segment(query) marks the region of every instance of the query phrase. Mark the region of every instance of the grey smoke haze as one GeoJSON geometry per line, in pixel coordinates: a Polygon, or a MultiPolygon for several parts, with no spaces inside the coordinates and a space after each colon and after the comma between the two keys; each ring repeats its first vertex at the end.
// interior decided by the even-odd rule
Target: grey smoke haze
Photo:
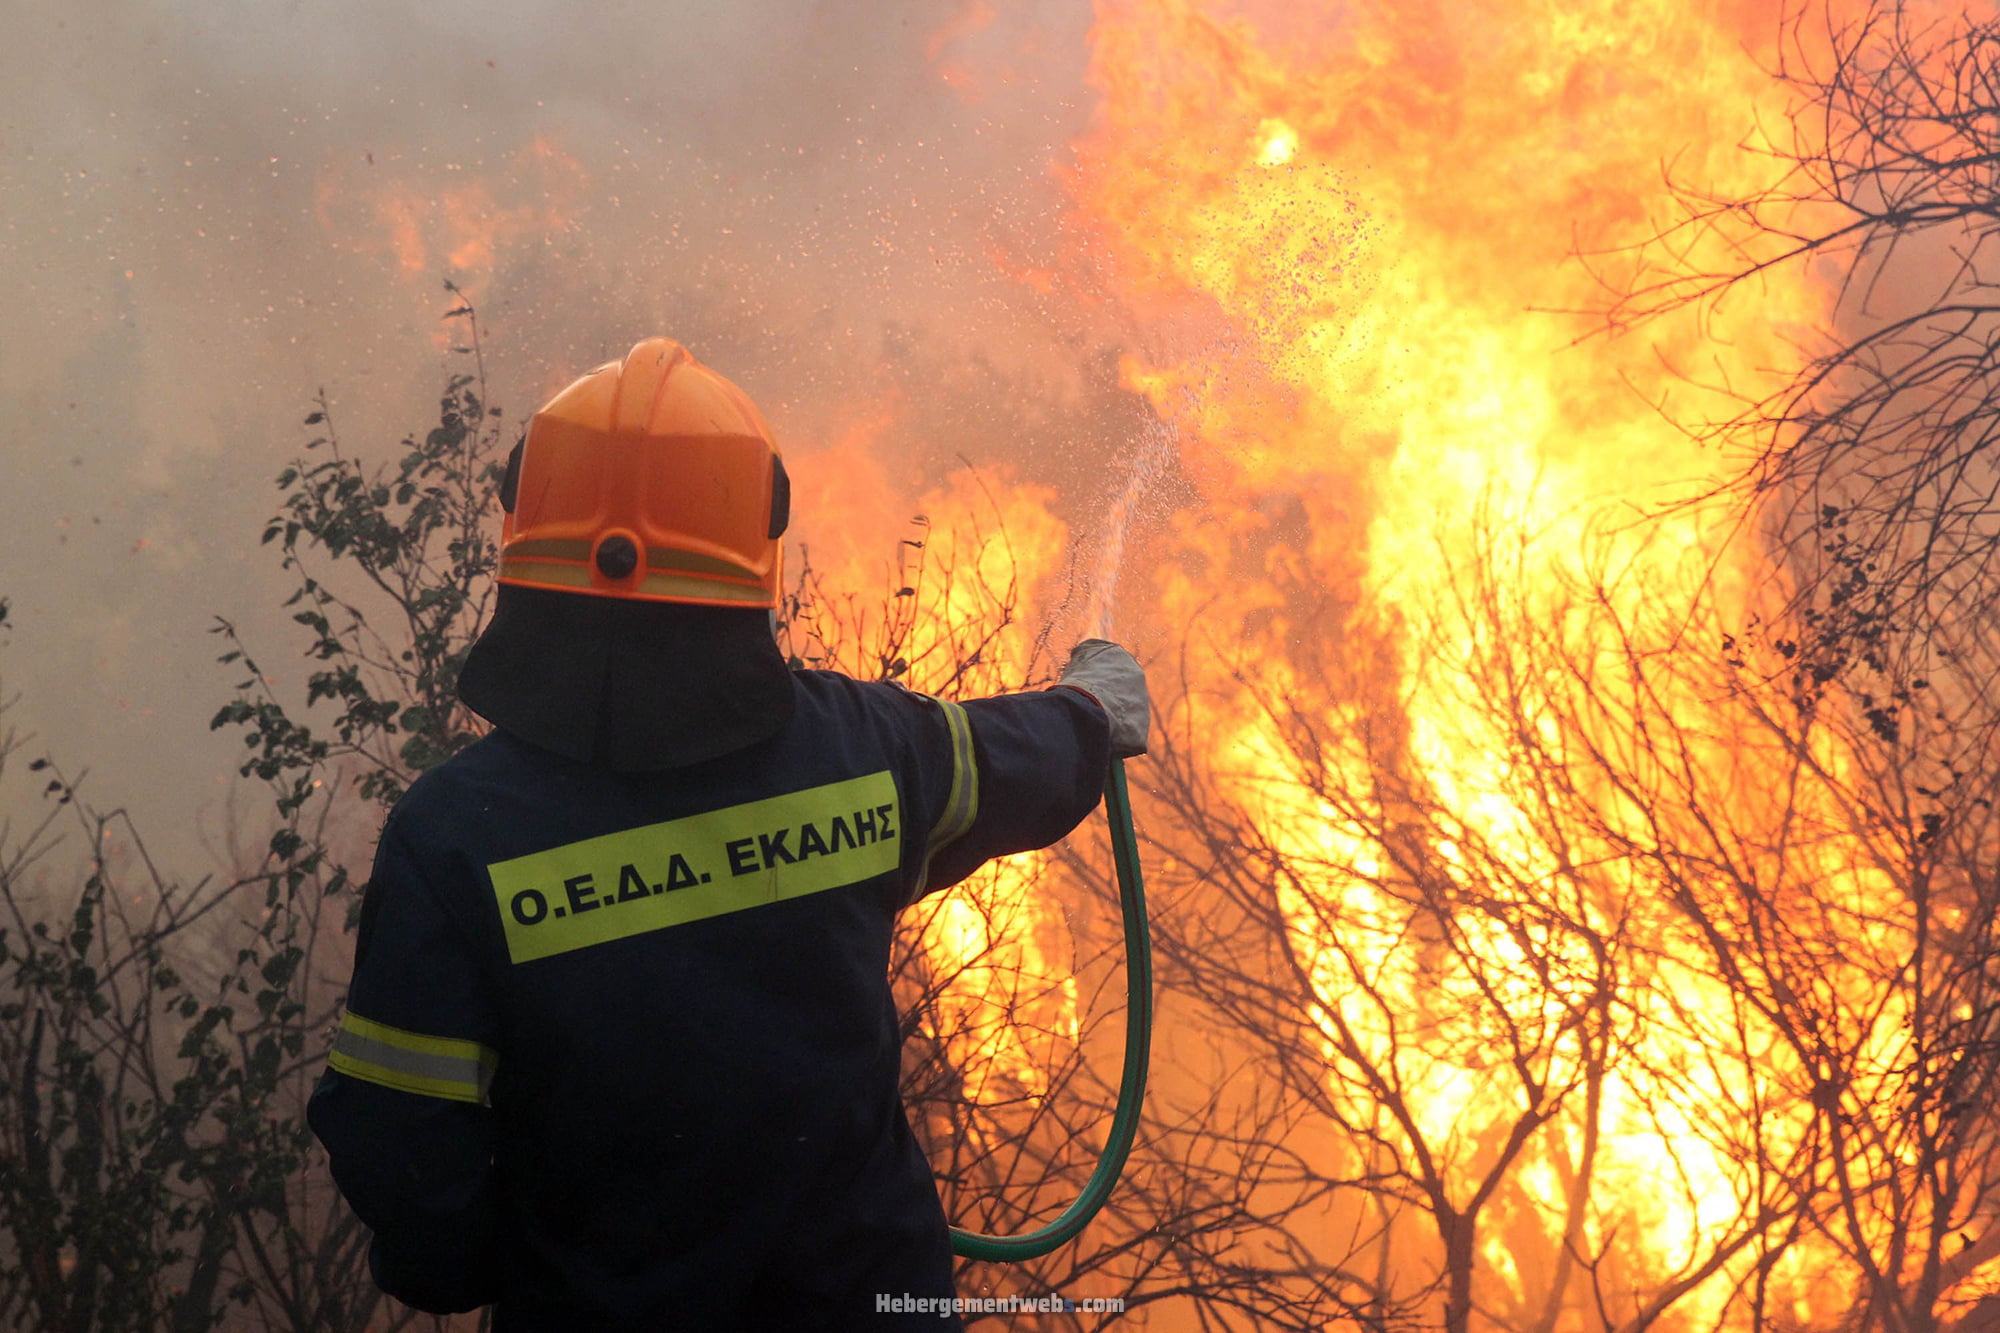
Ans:
{"type": "Polygon", "coordinates": [[[97,799],[131,804],[153,836],[185,852],[198,810],[213,820],[234,770],[233,743],[204,729],[230,684],[207,629],[216,614],[237,620],[277,674],[297,664],[273,560],[254,543],[316,387],[329,390],[346,445],[378,458],[425,421],[450,358],[438,344],[446,275],[471,289],[488,326],[492,396],[517,420],[566,377],[655,331],[677,335],[757,396],[790,448],[808,452],[870,403],[899,392],[906,413],[889,444],[915,487],[960,452],[987,462],[1004,450],[1075,497],[1081,515],[1108,492],[1089,462],[1110,448],[1103,348],[1112,337],[1003,273],[995,254],[1041,263],[1057,244],[1065,204],[1052,170],[1089,121],[1085,8],[1056,2],[1009,5],[985,24],[955,3],[625,4],[94,2],[10,9],[0,60],[0,387],[9,483],[0,490],[0,589],[15,611],[0,648],[0,688],[20,699],[11,721],[71,767],[92,766],[97,799]],[[493,248],[455,268],[452,251],[490,224],[493,248]]]}

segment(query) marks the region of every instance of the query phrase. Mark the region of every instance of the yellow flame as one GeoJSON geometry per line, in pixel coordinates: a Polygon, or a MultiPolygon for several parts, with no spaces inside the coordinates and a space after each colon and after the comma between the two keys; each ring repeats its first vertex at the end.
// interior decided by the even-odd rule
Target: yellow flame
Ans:
{"type": "MultiPolygon", "coordinates": [[[[1627,339],[1577,340],[1601,277],[1573,257],[1579,239],[1643,236],[1674,216],[1659,177],[1664,158],[1729,198],[1771,186],[1781,158],[1744,139],[1746,126],[1784,123],[1784,97],[1759,56],[1768,21],[1727,3],[1518,0],[1494,11],[1363,2],[1287,28],[1284,42],[1188,0],[1101,5],[1091,70],[1105,103],[1072,179],[1098,251],[1115,255],[1125,298],[1142,314],[1203,303],[1221,327],[1211,346],[1156,355],[1122,375],[1179,428],[1183,461],[1210,504],[1174,527],[1179,556],[1157,575],[1164,623],[1180,640],[1193,691],[1170,723],[1204,737],[1213,782],[1269,842],[1289,941],[1308,972],[1331,1098],[1348,1124],[1392,1125],[1381,1070],[1408,1124],[1380,1131],[1407,1150],[1420,1140],[1462,1198],[1477,1182],[1476,1141],[1524,1113],[1501,1025],[1528,1042],[1535,1079],[1548,1088],[1594,1078],[1601,1096],[1582,1232],[1614,1243],[1632,1284],[1665,1283],[1756,1215],[1758,1183],[1740,1151],[1750,1135],[1779,1152],[1809,1131],[1811,1068],[1703,962],[1706,948],[1631,847],[1696,848],[1713,837],[1735,861],[1680,887],[1724,913],[1739,882],[1847,924],[1817,972],[1866,1068],[1897,1067],[1904,1015],[1877,982],[1907,937],[1910,914],[1840,805],[1849,758],[1822,730],[1803,742],[1775,734],[1713,651],[1722,628],[1744,624],[1770,571],[1731,513],[1690,506],[1643,525],[1635,515],[1722,481],[1729,463],[1693,443],[1659,410],[1728,411],[1685,374],[1706,366],[1735,393],[1798,364],[1783,318],[1810,324],[1829,309],[1829,292],[1805,278],[1777,274],[1760,298],[1627,339]],[[1775,1106],[1750,1126],[1718,1108],[1775,1106]],[[1648,717],[1679,748],[1649,753],[1648,717]],[[1623,790],[1592,753],[1637,775],[1623,790]],[[1438,895],[1463,906],[1447,919],[1425,913],[1438,895]],[[1301,753],[1294,716],[1309,719],[1314,745],[1301,753]]],[[[1586,1127],[1572,1108],[1523,1145],[1513,1234],[1555,1254],[1586,1127]]],[[[1516,1290],[1534,1282],[1498,1228],[1486,1233],[1481,1280],[1516,1290]]],[[[1677,1308],[1696,1322],[1721,1318],[1735,1262],[1677,1308]]],[[[1722,235],[1692,239],[1688,263],[1718,270],[1741,261],[1722,235]]]]}
{"type": "Polygon", "coordinates": [[[1256,158],[1258,164],[1265,167],[1277,167],[1289,164],[1298,153],[1299,141],[1297,132],[1282,120],[1267,118],[1260,122],[1257,131],[1259,146],[1256,158]]]}

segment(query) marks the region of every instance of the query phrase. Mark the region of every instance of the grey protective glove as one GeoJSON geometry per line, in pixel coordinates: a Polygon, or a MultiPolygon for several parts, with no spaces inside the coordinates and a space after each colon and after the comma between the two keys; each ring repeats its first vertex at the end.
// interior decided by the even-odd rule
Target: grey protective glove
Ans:
{"type": "Polygon", "coordinates": [[[1104,710],[1110,721],[1110,745],[1113,756],[1124,758],[1145,754],[1150,720],[1149,698],[1143,669],[1126,649],[1103,639],[1087,639],[1076,645],[1057,685],[1076,690],[1095,700],[1104,710]]]}

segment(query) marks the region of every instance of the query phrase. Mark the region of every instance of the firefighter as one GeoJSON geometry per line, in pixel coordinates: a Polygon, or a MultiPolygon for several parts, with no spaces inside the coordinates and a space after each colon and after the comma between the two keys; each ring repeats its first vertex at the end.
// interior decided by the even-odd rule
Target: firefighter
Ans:
{"type": "MultiPolygon", "coordinates": [[[[884,1297],[951,1297],[946,1219],[898,1096],[899,1027],[887,976],[894,919],[912,900],[955,883],[989,858],[1058,841],[1096,805],[1111,756],[1142,753],[1149,720],[1144,674],[1125,650],[1097,639],[1078,646],[1057,688],[958,703],[823,671],[790,670],[772,636],[790,488],[772,435],[748,397],[671,340],[655,337],[572,383],[536,414],[502,481],[503,531],[494,614],[463,665],[460,696],[493,730],[415,783],[386,820],[363,902],[349,1002],[308,1114],[342,1192],[374,1234],[370,1268],[380,1288],[419,1309],[448,1313],[493,1304],[495,1329],[837,1329],[891,1324],[884,1297]]],[[[953,1328],[956,1317],[907,1315],[912,1327],[953,1328]]]]}

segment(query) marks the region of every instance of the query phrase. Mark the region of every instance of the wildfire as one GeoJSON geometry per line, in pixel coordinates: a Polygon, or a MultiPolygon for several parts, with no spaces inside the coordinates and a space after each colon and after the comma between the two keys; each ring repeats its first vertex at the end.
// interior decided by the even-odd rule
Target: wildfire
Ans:
{"type": "Polygon", "coordinates": [[[587,179],[580,164],[550,139],[537,136],[511,155],[494,176],[463,174],[455,164],[444,167],[451,183],[441,185],[433,172],[399,160],[372,156],[323,168],[314,182],[314,210],[323,232],[336,243],[357,253],[378,255],[393,262],[396,271],[432,290],[440,273],[448,273],[471,298],[478,300],[501,252],[518,244],[546,241],[572,228],[587,179]]]}
{"type": "MultiPolygon", "coordinates": [[[[1212,774],[1268,839],[1293,953],[1305,960],[1332,1103],[1380,1149],[1412,1161],[1412,1185],[1460,1207],[1502,1185],[1475,1257],[1461,1272],[1445,1254],[1447,1320],[1481,1309],[1559,1310],[1585,1299],[1566,1275],[1588,1254],[1635,1290],[1662,1290],[1708,1263],[1715,1279],[1675,1305],[1678,1318],[1729,1322],[1728,1279],[1744,1271],[1772,1185],[1745,1167],[1748,1135],[1781,1157],[1808,1132],[1811,1062],[1717,977],[1707,948],[1670,901],[1683,892],[1717,920],[1746,879],[1835,934],[1800,938],[1860,1067],[1893,1068],[1908,1015],[1880,987],[1911,927],[1908,910],[1838,805],[1848,757],[1821,734],[1801,754],[1715,658],[1721,632],[1750,618],[1773,573],[1731,512],[1697,505],[1634,521],[1727,475],[1658,410],[1704,411],[1687,369],[1742,392],[1797,364],[1784,317],[1808,326],[1831,309],[1827,289],[1775,278],[1763,301],[1628,340],[1576,341],[1598,280],[1572,253],[1577,238],[1644,234],[1667,216],[1659,162],[1673,156],[1729,198],[1770,185],[1771,158],[1739,145],[1744,125],[1782,122],[1781,94],[1754,57],[1774,19],[1736,6],[1523,3],[1474,11],[1362,3],[1319,18],[1272,14],[1284,40],[1181,0],[1101,4],[1091,73],[1104,102],[1071,181],[1092,257],[1111,256],[1135,310],[1206,310],[1213,343],[1128,364],[1126,380],[1174,424],[1208,508],[1183,518],[1158,576],[1156,625],[1191,666],[1175,729],[1205,739],[1212,774]],[[1706,848],[1742,862],[1654,878],[1642,848],[1665,860],[1706,848]],[[1645,717],[1678,739],[1659,750],[1645,717]],[[1298,515],[1281,535],[1274,505],[1298,515]]],[[[1837,1314],[1841,1293],[1813,1289],[1804,1245],[1775,1270],[1800,1316],[1837,1314]]],[[[1839,1090],[1865,1115],[1867,1088],[1839,1090]]]]}
{"type": "Polygon", "coordinates": [[[1257,164],[1267,167],[1279,167],[1291,163],[1299,151],[1298,133],[1283,121],[1267,118],[1257,126],[1256,138],[1261,145],[1256,155],[1257,164]]]}
{"type": "MultiPolygon", "coordinates": [[[[1101,560],[1096,583],[1119,580],[1120,636],[1150,649],[1159,725],[1243,835],[1221,851],[1201,845],[1196,812],[1157,798],[1139,817],[1187,881],[1178,906],[1228,934],[1272,920],[1303,997],[1296,1016],[1318,1122],[1307,1156],[1377,1191],[1335,1190],[1302,1231],[1375,1237],[1321,1263],[1379,1268],[1392,1295],[1435,1300],[1453,1327],[1743,1326],[1736,1288],[1753,1270],[1792,1319],[1824,1323],[1846,1313],[1818,1275],[1827,1242],[1798,1239],[1766,1263],[1769,1220],[1823,1181],[1786,1174],[1829,1112],[1886,1160],[1903,1151],[1872,1116],[1908,1059],[1909,1001],[1891,986],[1915,925],[1907,898],[1843,800],[1856,758],[1717,644],[1761,613],[1783,578],[1738,512],[1688,501],[1729,479],[1729,464],[1673,424],[1723,412],[1796,368],[1798,335],[1830,317],[1832,291],[1804,276],[1771,275],[1759,297],[1628,338],[1587,337],[1602,281],[1578,249],[1652,235],[1673,220],[1662,160],[1731,198],[1768,188],[1778,167],[1744,127],[1784,123],[1784,94],[1767,72],[1776,14],[1721,0],[1518,0],[1486,9],[1376,1],[1223,19],[1195,0],[1100,0],[1088,74],[1101,106],[1067,173],[1075,253],[1020,255],[985,237],[990,260],[1046,300],[1118,306],[1145,335],[1119,364],[1201,497],[1148,536],[1144,561],[1101,560]],[[1802,1034],[1787,1016],[1802,985],[1826,1025],[1802,1034]],[[1757,946],[1720,961],[1718,939],[1757,946]]],[[[804,660],[955,697],[1009,690],[1045,670],[1040,636],[1078,563],[1055,492],[1000,465],[906,494],[889,447],[902,404],[867,402],[825,449],[789,449],[811,602],[788,641],[804,660]],[[881,519],[921,516],[885,556],[881,519]]],[[[930,1027],[975,1106],[1039,1105],[1086,1037],[1062,862],[1048,855],[1011,859],[920,909],[918,940],[930,1027]]],[[[330,172],[321,182],[321,222],[407,270],[489,268],[506,245],[563,228],[581,171],[541,143],[515,161],[557,202],[509,205],[479,184],[442,192],[330,172]]],[[[934,34],[926,52],[940,79],[975,86],[955,51],[995,21],[983,1],[934,34]]],[[[1739,263],[1700,247],[1756,243],[1718,231],[1690,240],[1690,268],[1739,263]]]]}
{"type": "MultiPolygon", "coordinates": [[[[791,466],[802,528],[800,557],[810,565],[808,621],[790,626],[792,650],[814,665],[833,666],[863,678],[887,676],[917,690],[956,698],[1003,692],[1033,670],[1036,628],[1044,621],[1037,597],[1058,572],[1069,539],[1066,527],[1051,513],[1052,491],[1015,482],[1006,472],[960,470],[926,494],[906,497],[881,465],[882,439],[896,423],[895,403],[867,405],[827,449],[799,452],[791,466]],[[908,536],[885,559],[879,523],[855,523],[855,515],[915,514],[908,536]]],[[[1049,1071],[1072,1059],[1080,1031],[1078,986],[1063,907],[1050,886],[1046,856],[1023,856],[987,866],[950,894],[926,899],[915,913],[926,995],[904,997],[921,1008],[974,1106],[1038,1101],[1049,1089],[1049,1071]]],[[[971,1133],[989,1132],[975,1120],[971,1133]]]]}

